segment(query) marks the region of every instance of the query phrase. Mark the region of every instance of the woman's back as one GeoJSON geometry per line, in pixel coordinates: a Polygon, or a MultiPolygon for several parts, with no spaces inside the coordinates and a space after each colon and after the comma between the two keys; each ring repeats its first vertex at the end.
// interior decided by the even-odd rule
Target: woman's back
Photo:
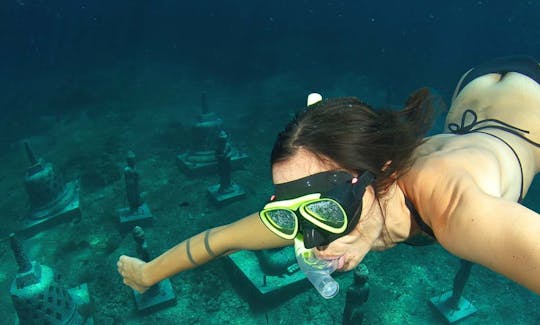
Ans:
{"type": "Polygon", "coordinates": [[[447,130],[458,134],[442,134],[431,137],[416,150],[417,161],[402,182],[405,192],[409,192],[414,201],[414,192],[434,186],[440,181],[440,177],[456,177],[454,173],[466,172],[484,192],[494,196],[516,201],[526,193],[535,175],[540,169],[540,149],[512,132],[519,134],[535,142],[540,142],[540,85],[528,77],[518,73],[511,72],[504,75],[493,73],[478,77],[466,85],[455,98],[446,120],[447,130]],[[431,165],[437,165],[430,168],[425,167],[431,165]],[[514,128],[529,131],[523,132],[514,128]]]}
{"type": "Polygon", "coordinates": [[[540,143],[540,86],[538,82],[522,74],[514,72],[510,72],[503,75],[496,73],[492,73],[476,78],[464,87],[453,101],[452,106],[446,118],[446,125],[453,123],[460,125],[463,114],[467,109],[471,109],[475,111],[479,120],[490,119],[497,119],[530,132],[527,137],[535,142],[540,143]]]}

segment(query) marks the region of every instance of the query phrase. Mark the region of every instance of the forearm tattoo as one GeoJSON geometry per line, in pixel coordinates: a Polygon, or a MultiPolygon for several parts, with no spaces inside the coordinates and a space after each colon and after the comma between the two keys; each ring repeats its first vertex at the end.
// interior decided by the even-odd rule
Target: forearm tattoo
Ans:
{"type": "Polygon", "coordinates": [[[209,242],[209,237],[211,230],[207,230],[205,233],[204,242],[205,248],[209,255],[214,258],[218,256],[218,255],[214,253],[214,252],[211,248],[209,242]]]}
{"type": "Polygon", "coordinates": [[[191,255],[190,244],[190,239],[187,239],[186,244],[186,253],[189,260],[192,264],[196,266],[198,265],[193,258],[192,253],[191,255]]]}
{"type": "MultiPolygon", "coordinates": [[[[205,233],[204,238],[204,245],[207,252],[212,258],[215,258],[221,256],[221,254],[216,254],[212,249],[210,246],[209,239],[210,234],[211,230],[207,230],[205,233]]],[[[190,244],[191,239],[187,239],[186,242],[186,254],[189,260],[193,265],[197,266],[200,264],[195,261],[191,252],[191,248],[190,244]]]]}

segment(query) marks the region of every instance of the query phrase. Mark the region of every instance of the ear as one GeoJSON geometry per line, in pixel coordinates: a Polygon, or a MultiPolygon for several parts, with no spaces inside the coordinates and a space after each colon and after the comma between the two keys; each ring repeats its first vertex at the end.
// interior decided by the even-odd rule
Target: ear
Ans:
{"type": "Polygon", "coordinates": [[[318,102],[322,100],[322,95],[318,93],[310,93],[307,98],[307,106],[309,106],[318,102]]]}

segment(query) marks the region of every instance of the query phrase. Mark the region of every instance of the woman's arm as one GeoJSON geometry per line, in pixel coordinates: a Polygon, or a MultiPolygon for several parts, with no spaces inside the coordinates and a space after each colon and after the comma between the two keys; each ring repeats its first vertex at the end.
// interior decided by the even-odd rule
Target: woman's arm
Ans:
{"type": "Polygon", "coordinates": [[[540,215],[533,211],[517,203],[490,195],[480,188],[466,172],[447,173],[437,183],[439,188],[431,193],[433,203],[425,210],[435,234],[440,244],[452,253],[467,260],[483,265],[523,285],[533,291],[540,294],[540,215]],[[444,203],[437,199],[439,191],[445,191],[448,202],[444,203]]]}
{"type": "Polygon", "coordinates": [[[257,212],[231,224],[210,229],[192,237],[175,246],[151,261],[146,263],[138,259],[126,256],[121,256],[117,264],[119,272],[124,279],[124,283],[142,293],[152,285],[179,272],[199,266],[217,257],[242,249],[254,250],[280,247],[291,245],[292,241],[282,239],[267,229],[260,219],[257,212]]]}

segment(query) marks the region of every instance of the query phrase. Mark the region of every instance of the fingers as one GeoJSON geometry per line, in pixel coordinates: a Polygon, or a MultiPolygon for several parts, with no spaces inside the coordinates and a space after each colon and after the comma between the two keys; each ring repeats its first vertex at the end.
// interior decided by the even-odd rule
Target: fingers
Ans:
{"type": "Polygon", "coordinates": [[[119,273],[123,273],[121,271],[125,270],[130,267],[133,263],[132,262],[137,259],[135,259],[131,257],[125,255],[121,255],[123,256],[120,256],[117,262],[117,266],[119,273]]]}
{"type": "Polygon", "coordinates": [[[320,258],[327,259],[332,259],[337,258],[343,255],[348,251],[349,247],[345,244],[337,242],[331,242],[330,245],[322,247],[316,247],[318,248],[313,250],[313,251],[316,256],[320,258]]]}
{"type": "Polygon", "coordinates": [[[354,269],[362,260],[366,256],[353,247],[344,243],[340,243],[332,242],[329,246],[322,250],[318,249],[313,250],[314,254],[320,259],[331,260],[342,258],[344,258],[344,264],[338,269],[341,271],[348,271],[354,269]]]}
{"type": "Polygon", "coordinates": [[[124,273],[126,260],[127,256],[123,255],[118,259],[117,264],[117,269],[119,273],[123,276],[125,275],[124,273]]]}
{"type": "Polygon", "coordinates": [[[128,269],[129,265],[129,257],[124,255],[121,255],[117,262],[117,270],[120,275],[124,278],[124,283],[131,286],[130,284],[125,281],[128,281],[129,275],[128,269]]]}
{"type": "Polygon", "coordinates": [[[121,265],[129,262],[132,258],[128,256],[124,255],[121,255],[118,260],[117,262],[117,266],[121,266],[121,265]]]}
{"type": "Polygon", "coordinates": [[[117,268],[118,272],[123,278],[123,283],[128,286],[140,293],[144,293],[148,288],[144,286],[137,284],[136,280],[133,273],[135,267],[133,262],[138,261],[137,259],[124,255],[119,257],[117,264],[117,268]]]}
{"type": "Polygon", "coordinates": [[[126,262],[127,256],[124,255],[120,256],[117,262],[117,266],[119,270],[119,272],[122,267],[123,267],[126,262]]]}
{"type": "Polygon", "coordinates": [[[361,261],[357,256],[345,256],[345,259],[342,266],[339,269],[339,271],[344,272],[349,271],[355,268],[361,261]]]}

